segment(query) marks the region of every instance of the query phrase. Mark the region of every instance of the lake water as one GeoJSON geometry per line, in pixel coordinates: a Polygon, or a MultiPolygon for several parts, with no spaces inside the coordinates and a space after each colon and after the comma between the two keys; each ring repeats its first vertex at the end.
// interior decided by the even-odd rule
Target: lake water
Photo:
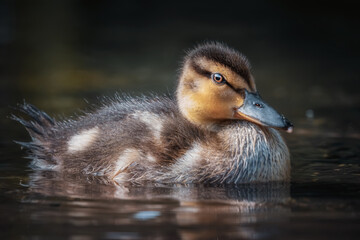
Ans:
{"type": "Polygon", "coordinates": [[[194,4],[191,9],[182,4],[158,5],[156,10],[148,12],[146,7],[139,11],[139,4],[105,3],[81,3],[77,1],[57,1],[55,5],[45,1],[40,4],[13,4],[6,2],[0,4],[0,45],[3,50],[0,56],[0,154],[0,239],[68,239],[79,240],[102,239],[350,239],[358,239],[360,235],[360,141],[359,49],[358,16],[343,13],[344,8],[338,5],[322,4],[306,8],[302,1],[298,4],[242,3],[238,7],[194,4]],[[28,167],[29,159],[23,158],[27,155],[12,140],[30,140],[23,127],[6,117],[17,111],[12,108],[25,99],[59,119],[87,107],[87,102],[97,104],[97,96],[112,95],[117,91],[135,94],[153,92],[162,93],[173,92],[179,63],[185,50],[206,39],[223,41],[245,53],[251,61],[258,88],[264,99],[281,112],[295,124],[294,134],[283,133],[291,152],[292,175],[290,183],[225,186],[185,185],[120,185],[82,176],[60,176],[50,172],[36,172],[28,167]],[[214,13],[231,13],[219,20],[214,13]],[[177,14],[165,11],[170,6],[177,14]]]}
{"type": "Polygon", "coordinates": [[[360,189],[358,156],[360,152],[358,139],[301,135],[294,133],[288,140],[292,155],[292,181],[288,184],[267,184],[224,186],[184,185],[119,185],[105,182],[100,179],[91,179],[81,176],[59,176],[50,172],[35,172],[27,167],[28,162],[15,144],[1,144],[1,151],[3,155],[0,167],[1,231],[2,239],[155,239],[226,239],[230,238],[255,239],[356,239],[360,233],[360,189]]]}

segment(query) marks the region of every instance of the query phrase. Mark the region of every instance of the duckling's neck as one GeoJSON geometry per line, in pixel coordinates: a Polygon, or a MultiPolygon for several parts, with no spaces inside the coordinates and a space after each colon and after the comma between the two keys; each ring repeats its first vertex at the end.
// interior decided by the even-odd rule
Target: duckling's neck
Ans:
{"type": "MultiPolygon", "coordinates": [[[[204,114],[201,113],[199,109],[188,107],[184,107],[184,101],[186,101],[186,99],[181,99],[182,104],[179,104],[179,99],[178,102],[179,110],[182,116],[188,121],[194,125],[202,129],[214,132],[218,132],[221,127],[222,126],[224,121],[216,120],[215,119],[203,118],[204,114]]],[[[191,103],[187,103],[185,104],[189,104],[191,103]]]]}

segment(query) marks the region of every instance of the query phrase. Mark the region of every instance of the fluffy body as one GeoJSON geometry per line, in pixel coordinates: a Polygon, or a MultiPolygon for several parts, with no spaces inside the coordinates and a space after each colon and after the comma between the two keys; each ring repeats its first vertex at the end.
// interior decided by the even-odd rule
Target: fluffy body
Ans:
{"type": "MultiPolygon", "coordinates": [[[[33,159],[32,164],[34,168],[52,170],[65,173],[101,176],[117,181],[141,182],[146,181],[176,183],[240,183],[278,181],[288,181],[290,172],[290,159],[287,147],[277,130],[268,127],[257,119],[240,113],[244,110],[243,105],[250,106],[252,110],[245,110],[251,115],[251,111],[262,113],[267,106],[262,101],[257,93],[255,84],[247,59],[240,53],[222,44],[212,43],[199,46],[185,56],[175,98],[154,96],[134,98],[126,97],[117,97],[108,100],[97,110],[84,114],[76,119],[57,122],[30,104],[23,104],[21,110],[30,116],[33,120],[27,121],[14,116],[14,119],[23,124],[33,138],[31,143],[18,142],[23,146],[29,149],[33,159]],[[249,103],[247,96],[249,96],[262,104],[249,103]],[[217,81],[213,76],[218,76],[217,81]]],[[[275,111],[271,110],[280,125],[288,128],[289,122],[275,111]]],[[[272,116],[257,114],[265,121],[272,116]]]]}
{"type": "Polygon", "coordinates": [[[250,122],[241,120],[224,122],[218,126],[216,131],[199,128],[187,120],[180,114],[175,100],[167,97],[161,97],[123,98],[117,97],[95,112],[86,114],[77,120],[70,120],[59,122],[52,121],[50,126],[40,120],[43,112],[28,104],[22,105],[25,112],[35,112],[36,121],[27,122],[28,128],[34,142],[22,144],[30,149],[33,156],[32,166],[37,169],[50,169],[64,173],[77,174],[87,174],[106,177],[118,181],[140,182],[144,181],[194,183],[238,183],[279,181],[288,180],[290,167],[288,150],[278,131],[270,128],[265,128],[250,122]],[[83,137],[84,147],[79,143],[83,137]],[[78,138],[78,142],[74,142],[74,138],[78,138]],[[91,143],[87,142],[90,136],[91,143]]]}

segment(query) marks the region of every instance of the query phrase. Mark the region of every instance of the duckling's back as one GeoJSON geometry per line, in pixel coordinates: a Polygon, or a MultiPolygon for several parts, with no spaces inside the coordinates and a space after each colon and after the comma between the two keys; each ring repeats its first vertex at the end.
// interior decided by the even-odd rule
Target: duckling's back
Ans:
{"type": "Polygon", "coordinates": [[[14,118],[24,125],[30,134],[32,139],[31,143],[17,142],[28,149],[33,158],[32,167],[39,169],[48,169],[71,173],[82,173],[113,178],[123,177],[128,168],[137,169],[131,172],[131,178],[139,180],[139,174],[145,174],[141,171],[150,171],[161,168],[165,168],[172,164],[191,147],[193,142],[197,140],[202,141],[209,138],[210,133],[199,129],[183,118],[179,112],[175,100],[168,97],[150,97],[128,98],[115,97],[115,99],[109,100],[97,111],[85,114],[76,119],[57,122],[35,107],[29,104],[22,105],[22,111],[29,115],[33,120],[28,121],[15,117],[14,118]]]}

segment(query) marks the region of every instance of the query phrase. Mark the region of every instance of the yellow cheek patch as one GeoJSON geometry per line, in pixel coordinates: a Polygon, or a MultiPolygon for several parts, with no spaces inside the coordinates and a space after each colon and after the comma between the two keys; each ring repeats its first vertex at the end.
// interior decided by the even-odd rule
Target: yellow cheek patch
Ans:
{"type": "Polygon", "coordinates": [[[241,95],[238,95],[236,98],[236,102],[235,100],[236,104],[235,106],[237,107],[241,107],[243,105],[244,101],[244,100],[241,95]]]}
{"type": "Polygon", "coordinates": [[[198,92],[192,94],[190,98],[192,103],[196,106],[190,111],[192,115],[198,115],[197,118],[200,119],[215,120],[232,119],[232,110],[235,105],[236,107],[239,101],[233,96],[236,96],[232,91],[226,88],[226,86],[218,86],[210,81],[205,81],[207,82],[202,82],[198,92]],[[230,94],[223,94],[225,90],[230,94]]]}

